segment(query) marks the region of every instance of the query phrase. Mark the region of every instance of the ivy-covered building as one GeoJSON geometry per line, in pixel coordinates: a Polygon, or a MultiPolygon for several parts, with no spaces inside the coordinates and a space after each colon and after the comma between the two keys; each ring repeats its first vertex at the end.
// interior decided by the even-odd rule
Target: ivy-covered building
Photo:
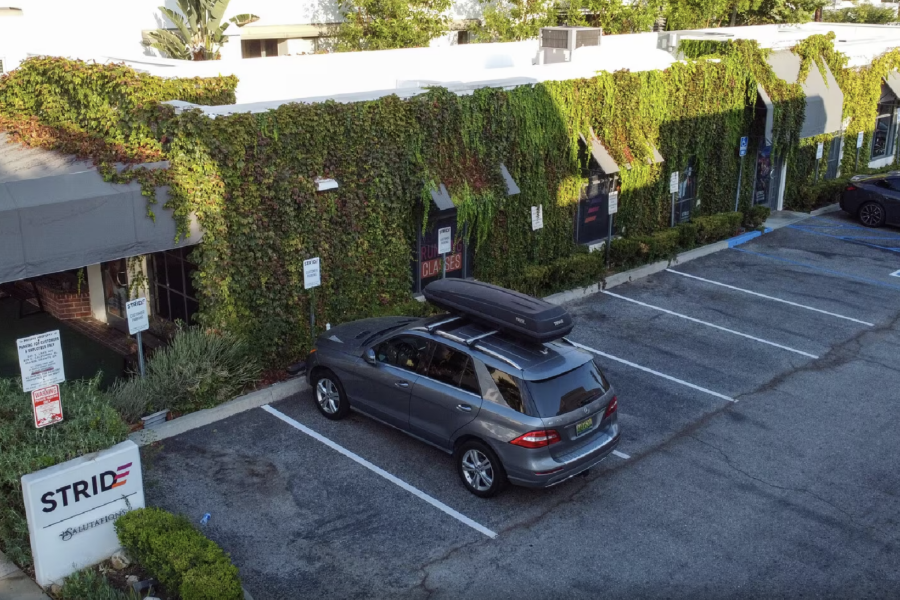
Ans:
{"type": "MultiPolygon", "coordinates": [[[[124,259],[137,270],[135,292],[149,295],[154,312],[244,333],[266,355],[281,361],[301,353],[311,339],[308,319],[311,309],[319,324],[417,308],[411,297],[437,276],[473,277],[540,294],[599,281],[606,269],[603,253],[591,252],[608,236],[610,195],[619,197],[610,256],[612,268],[624,268],[729,235],[741,225],[756,226],[760,207],[804,210],[833,201],[848,176],[892,167],[897,155],[900,42],[896,27],[813,24],[792,27],[762,26],[603,37],[596,30],[556,28],[537,41],[179,65],[148,59],[105,65],[50,58],[31,59],[0,81],[0,127],[17,140],[92,160],[107,185],[140,188],[157,228],[174,221],[173,249],[108,249],[90,254],[72,254],[65,268],[97,273],[124,259]],[[312,295],[303,284],[303,260],[320,257],[323,283],[312,295]],[[438,248],[438,230],[450,227],[453,241],[444,266],[438,248]]],[[[73,223],[66,235],[87,237],[100,249],[105,237],[73,223]]],[[[0,229],[16,226],[0,195],[0,229]]],[[[0,273],[17,273],[15,259],[0,255],[0,273]]],[[[19,230],[19,239],[42,234],[19,230]]]]}

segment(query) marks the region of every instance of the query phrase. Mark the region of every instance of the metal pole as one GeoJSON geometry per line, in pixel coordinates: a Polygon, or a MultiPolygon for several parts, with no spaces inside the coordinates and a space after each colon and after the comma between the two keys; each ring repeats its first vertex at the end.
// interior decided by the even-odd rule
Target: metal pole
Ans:
{"type": "Polygon", "coordinates": [[[446,276],[446,253],[442,253],[442,279],[447,277],[446,276]]]}
{"type": "Polygon", "coordinates": [[[145,370],[143,349],[141,332],[137,332],[136,336],[138,348],[139,368],[140,373],[141,377],[145,377],[145,370]]]}
{"type": "Polygon", "coordinates": [[[675,223],[675,215],[676,193],[672,193],[671,212],[671,227],[674,227],[675,223]]]}
{"type": "Polygon", "coordinates": [[[316,339],[315,328],[315,311],[314,288],[310,288],[310,328],[312,341],[314,344],[316,339]]]}
{"type": "Polygon", "coordinates": [[[606,248],[606,269],[609,270],[610,266],[611,248],[612,226],[613,219],[614,215],[608,215],[608,232],[606,248]]]}
{"type": "Polygon", "coordinates": [[[857,146],[856,151],[855,170],[856,171],[858,171],[859,156],[860,152],[860,148],[861,147],[857,146]]]}
{"type": "Polygon", "coordinates": [[[818,172],[821,159],[816,159],[816,164],[814,176],[814,183],[817,183],[818,177],[818,172]]]}
{"type": "Polygon", "coordinates": [[[739,207],[739,201],[742,179],[742,173],[743,169],[744,157],[742,156],[740,160],[739,172],[739,176],[737,186],[735,205],[734,212],[737,212],[739,207]]]}

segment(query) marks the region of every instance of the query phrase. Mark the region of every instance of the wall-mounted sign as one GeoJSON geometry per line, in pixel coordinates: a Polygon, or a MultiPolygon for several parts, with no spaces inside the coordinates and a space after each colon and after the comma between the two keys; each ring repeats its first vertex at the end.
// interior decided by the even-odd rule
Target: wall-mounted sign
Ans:
{"type": "Polygon", "coordinates": [[[746,135],[740,138],[740,149],[739,153],[740,157],[744,157],[747,153],[748,149],[749,139],[746,135]]]}
{"type": "Polygon", "coordinates": [[[41,586],[48,586],[75,571],[108,558],[121,547],[114,529],[115,519],[132,509],[145,507],[139,449],[133,441],[126,441],[106,450],[81,457],[23,476],[21,480],[36,579],[41,586]]]}
{"type": "Polygon", "coordinates": [[[544,228],[543,227],[543,217],[542,204],[537,206],[531,206],[531,213],[532,231],[544,228]]]}
{"type": "Polygon", "coordinates": [[[18,353],[23,387],[24,392],[31,392],[39,388],[64,382],[65,377],[59,330],[56,330],[23,338],[17,340],[18,353]]]}
{"type": "Polygon", "coordinates": [[[857,137],[857,141],[856,148],[858,149],[862,147],[863,143],[864,135],[864,131],[859,131],[857,137]]]}
{"type": "Polygon", "coordinates": [[[617,213],[618,207],[618,192],[614,191],[609,193],[608,198],[608,214],[613,215],[617,213]]]}
{"type": "Polygon", "coordinates": [[[37,389],[31,392],[35,425],[37,429],[63,421],[63,417],[61,405],[60,390],[57,384],[37,389]]]}
{"type": "Polygon", "coordinates": [[[677,170],[670,175],[669,192],[673,194],[678,193],[679,189],[679,174],[677,170]]]}
{"type": "Polygon", "coordinates": [[[129,332],[132,335],[149,329],[149,321],[147,307],[147,302],[146,298],[138,298],[126,303],[126,310],[129,332]]]}
{"type": "Polygon", "coordinates": [[[304,280],[304,289],[308,289],[320,286],[321,284],[320,257],[304,260],[303,266],[304,280]]]}
{"type": "Polygon", "coordinates": [[[817,160],[823,158],[824,143],[820,141],[817,145],[816,152],[816,158],[817,160]]]}
{"type": "Polygon", "coordinates": [[[452,227],[446,227],[438,230],[438,253],[442,255],[452,252],[452,227]]]}

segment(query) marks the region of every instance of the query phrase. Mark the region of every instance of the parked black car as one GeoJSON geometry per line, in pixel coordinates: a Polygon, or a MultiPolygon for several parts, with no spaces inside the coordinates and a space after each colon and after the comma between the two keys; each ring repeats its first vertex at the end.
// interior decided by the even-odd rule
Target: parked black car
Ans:
{"type": "Polygon", "coordinates": [[[869,227],[879,227],[886,224],[900,226],[900,171],[893,171],[885,174],[865,176],[854,176],[841,194],[840,206],[845,211],[859,218],[863,225],[869,227]]]}

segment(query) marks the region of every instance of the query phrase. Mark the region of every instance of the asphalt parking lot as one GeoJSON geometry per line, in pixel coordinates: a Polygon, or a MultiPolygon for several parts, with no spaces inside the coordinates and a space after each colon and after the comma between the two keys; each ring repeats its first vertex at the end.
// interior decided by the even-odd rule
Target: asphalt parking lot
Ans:
{"type": "Polygon", "coordinates": [[[171,438],[144,452],[147,502],[197,518],[211,512],[207,533],[230,552],[255,600],[308,597],[598,597],[896,597],[900,588],[900,434],[900,275],[900,229],[868,230],[839,214],[813,218],[568,306],[577,322],[572,338],[595,352],[617,391],[623,436],[619,452],[590,473],[544,492],[512,488],[492,500],[477,499],[461,487],[449,456],[357,414],[342,422],[329,422],[316,413],[310,392],[171,438]]]}

